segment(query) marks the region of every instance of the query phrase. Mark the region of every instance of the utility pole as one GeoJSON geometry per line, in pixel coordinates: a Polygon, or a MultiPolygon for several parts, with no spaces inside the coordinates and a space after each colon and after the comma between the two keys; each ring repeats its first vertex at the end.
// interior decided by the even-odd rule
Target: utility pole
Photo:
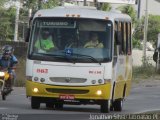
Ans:
{"type": "Polygon", "coordinates": [[[94,5],[97,9],[98,6],[98,4],[97,0],[94,0],[94,5]]]}
{"type": "Polygon", "coordinates": [[[32,11],[31,7],[28,11],[28,29],[30,27],[32,16],[32,11]]]}
{"type": "Polygon", "coordinates": [[[140,16],[141,12],[141,0],[138,0],[137,5],[138,3],[138,11],[137,18],[140,19],[141,14],[140,16]]]}
{"type": "Polygon", "coordinates": [[[60,6],[64,6],[64,0],[60,0],[60,6]]]}
{"type": "Polygon", "coordinates": [[[87,6],[87,0],[84,0],[84,6],[87,6]]]}
{"type": "Polygon", "coordinates": [[[144,59],[143,64],[145,67],[146,61],[146,46],[147,38],[148,24],[148,0],[146,0],[146,4],[145,17],[144,30],[144,34],[143,47],[143,57],[144,59]]]}
{"type": "Polygon", "coordinates": [[[17,41],[18,35],[18,29],[19,17],[20,5],[20,1],[18,0],[16,2],[16,12],[15,25],[15,30],[14,37],[14,41],[17,41]]]}

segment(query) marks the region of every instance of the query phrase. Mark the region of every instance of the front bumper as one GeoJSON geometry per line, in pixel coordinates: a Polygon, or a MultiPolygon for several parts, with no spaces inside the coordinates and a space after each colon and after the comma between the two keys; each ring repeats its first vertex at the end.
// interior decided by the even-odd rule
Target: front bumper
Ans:
{"type": "Polygon", "coordinates": [[[111,93],[111,83],[107,83],[102,85],[92,86],[63,86],[49,85],[38,83],[27,80],[26,85],[26,95],[29,97],[33,96],[38,97],[56,98],[59,98],[60,95],[63,95],[68,94],[74,96],[75,100],[78,99],[96,100],[101,100],[110,99],[111,93]],[[97,95],[97,91],[100,90],[101,90],[102,94],[101,95],[97,95]],[[34,92],[34,88],[38,88],[38,92],[34,92]]]}

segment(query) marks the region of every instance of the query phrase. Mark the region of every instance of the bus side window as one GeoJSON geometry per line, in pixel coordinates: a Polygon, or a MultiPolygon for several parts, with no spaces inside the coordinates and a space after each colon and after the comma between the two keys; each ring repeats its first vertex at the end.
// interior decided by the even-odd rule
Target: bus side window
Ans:
{"type": "Polygon", "coordinates": [[[117,35],[118,27],[118,22],[116,21],[114,25],[114,56],[117,56],[117,51],[118,39],[117,41],[118,37],[117,35]]]}
{"type": "Polygon", "coordinates": [[[127,33],[127,42],[126,45],[127,43],[126,47],[128,56],[129,55],[133,54],[131,52],[131,23],[127,23],[126,27],[127,31],[126,29],[127,33]]]}
{"type": "Polygon", "coordinates": [[[115,43],[117,48],[116,49],[117,49],[117,54],[119,54],[120,55],[123,54],[123,42],[122,42],[122,28],[121,28],[121,22],[117,22],[116,20],[115,24],[116,26],[115,26],[116,28],[115,28],[115,41],[116,43],[115,43]],[[116,24],[117,24],[117,25],[116,24]],[[116,26],[117,26],[117,27],[116,26]]]}
{"type": "Polygon", "coordinates": [[[127,53],[127,24],[128,23],[124,22],[122,24],[122,49],[124,54],[126,55],[127,53]]]}

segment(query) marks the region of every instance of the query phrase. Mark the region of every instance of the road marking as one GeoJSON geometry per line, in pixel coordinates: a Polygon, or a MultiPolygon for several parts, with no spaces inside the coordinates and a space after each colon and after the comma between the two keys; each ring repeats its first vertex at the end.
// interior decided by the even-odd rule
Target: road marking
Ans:
{"type": "Polygon", "coordinates": [[[1,107],[0,106],[0,111],[1,109],[4,110],[2,109],[7,109],[9,108],[1,107]]]}
{"type": "Polygon", "coordinates": [[[25,96],[27,94],[10,94],[13,96],[25,96]]]}
{"type": "Polygon", "coordinates": [[[137,112],[134,113],[136,114],[141,114],[151,112],[160,111],[160,109],[152,109],[150,110],[145,110],[137,112]]]}

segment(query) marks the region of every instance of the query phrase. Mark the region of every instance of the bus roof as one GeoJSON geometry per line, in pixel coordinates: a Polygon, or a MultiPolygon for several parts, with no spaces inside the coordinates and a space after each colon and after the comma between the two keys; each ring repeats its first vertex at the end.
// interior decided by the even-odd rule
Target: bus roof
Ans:
{"type": "Polygon", "coordinates": [[[131,19],[129,15],[120,13],[118,12],[112,11],[108,12],[95,9],[97,8],[91,7],[87,7],[71,6],[65,6],[61,7],[56,7],[52,9],[44,9],[37,11],[34,17],[75,17],[77,16],[81,18],[85,18],[100,19],[105,19],[107,18],[112,20],[113,19],[126,19],[130,21],[131,19]]]}

